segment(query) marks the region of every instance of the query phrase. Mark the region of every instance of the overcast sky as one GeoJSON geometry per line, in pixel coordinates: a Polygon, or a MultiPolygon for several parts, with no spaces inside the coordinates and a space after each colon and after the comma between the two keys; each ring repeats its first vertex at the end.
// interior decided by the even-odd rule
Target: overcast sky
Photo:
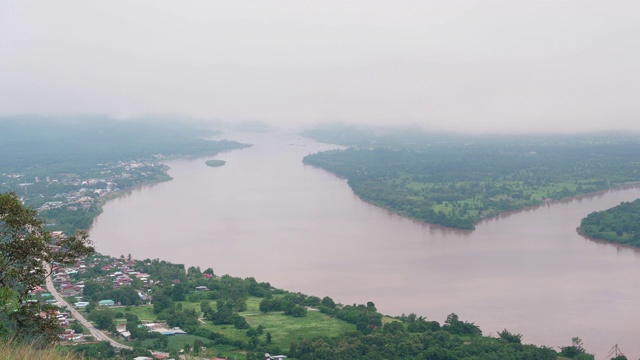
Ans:
{"type": "Polygon", "coordinates": [[[229,120],[261,120],[282,124],[310,124],[336,121],[379,124],[419,124],[427,128],[478,132],[509,131],[640,130],[640,1],[624,1],[330,1],[114,1],[50,1],[0,0],[0,114],[71,114],[94,113],[125,117],[148,113],[173,114],[229,120]]]}

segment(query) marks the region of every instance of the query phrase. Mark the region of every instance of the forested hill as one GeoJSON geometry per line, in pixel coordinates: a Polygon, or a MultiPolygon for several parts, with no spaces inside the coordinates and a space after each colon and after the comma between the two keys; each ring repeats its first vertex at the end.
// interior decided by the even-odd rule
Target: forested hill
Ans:
{"type": "Polygon", "coordinates": [[[2,153],[0,160],[0,169],[4,172],[23,172],[36,166],[42,169],[47,169],[49,176],[53,172],[65,172],[76,171],[94,167],[98,163],[139,159],[161,154],[165,156],[180,155],[208,155],[223,151],[248,146],[230,141],[214,141],[206,140],[202,137],[214,135],[214,131],[201,129],[197,124],[191,123],[148,119],[118,121],[105,117],[51,117],[29,116],[0,117],[0,149],[2,153]]]}
{"type": "Polygon", "coordinates": [[[355,146],[349,149],[316,153],[304,158],[303,163],[323,168],[346,178],[353,191],[364,200],[411,218],[454,228],[473,229],[477,222],[500,213],[537,205],[551,199],[555,200],[607,189],[626,183],[640,181],[640,136],[603,134],[560,136],[485,136],[425,134],[416,131],[368,132],[368,141],[356,129],[343,127],[344,135],[324,129],[305,132],[306,136],[317,136],[319,140],[355,146]]]}
{"type": "Polygon", "coordinates": [[[594,212],[590,214],[582,220],[578,231],[582,234],[589,237],[632,246],[640,247],[640,198],[632,202],[623,202],[619,205],[610,209],[604,211],[594,212]]]}

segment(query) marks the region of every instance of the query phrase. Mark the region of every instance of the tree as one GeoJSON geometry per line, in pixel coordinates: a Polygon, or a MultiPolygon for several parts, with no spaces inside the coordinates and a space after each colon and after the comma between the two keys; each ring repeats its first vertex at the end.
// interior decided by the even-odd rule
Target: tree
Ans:
{"type": "Polygon", "coordinates": [[[232,319],[235,328],[238,329],[248,329],[250,326],[244,317],[239,315],[235,314],[232,319]]]}
{"type": "Polygon", "coordinates": [[[213,310],[211,306],[209,301],[208,301],[205,300],[200,303],[200,308],[204,318],[210,318],[212,314],[213,310]]]}
{"type": "Polygon", "coordinates": [[[326,296],[322,299],[321,304],[329,308],[335,308],[336,306],[336,305],[332,298],[326,296]]]}
{"type": "Polygon", "coordinates": [[[445,324],[442,329],[453,334],[464,335],[480,336],[482,333],[478,326],[473,323],[468,322],[459,320],[458,314],[452,313],[446,317],[445,324]]]}
{"type": "Polygon", "coordinates": [[[80,324],[79,322],[75,321],[75,322],[71,324],[70,328],[76,333],[78,334],[82,334],[83,332],[83,328],[80,324]]]}
{"type": "Polygon", "coordinates": [[[267,313],[271,310],[271,300],[269,299],[264,299],[260,302],[259,306],[259,310],[262,312],[267,313]]]}
{"type": "Polygon", "coordinates": [[[499,332],[498,333],[499,337],[504,340],[510,343],[516,343],[520,344],[521,343],[522,335],[520,334],[514,334],[505,329],[503,331],[499,332]]]}
{"type": "Polygon", "coordinates": [[[306,308],[302,306],[296,305],[291,311],[291,316],[296,317],[305,317],[307,314],[307,310],[306,308]]]}
{"type": "Polygon", "coordinates": [[[586,353],[586,351],[583,346],[582,340],[578,337],[572,337],[572,346],[561,347],[560,356],[576,359],[591,359],[594,357],[591,355],[586,353]]]}
{"type": "Polygon", "coordinates": [[[14,193],[0,193],[0,305],[0,337],[9,335],[24,339],[37,338],[45,342],[50,342],[56,339],[59,325],[53,313],[53,307],[26,301],[30,291],[44,283],[46,278],[51,275],[51,266],[55,263],[65,266],[73,264],[78,258],[92,253],[94,249],[86,231],[69,237],[60,237],[54,240],[44,228],[44,223],[33,209],[24,206],[14,193]],[[51,315],[40,316],[41,312],[51,315]]]}
{"type": "Polygon", "coordinates": [[[87,297],[88,298],[92,297],[95,294],[100,293],[104,290],[104,286],[98,283],[98,282],[94,280],[90,280],[85,282],[85,286],[83,288],[83,296],[87,297]]]}
{"type": "Polygon", "coordinates": [[[187,273],[187,277],[190,278],[198,278],[202,277],[202,273],[199,267],[196,267],[192,266],[188,268],[187,273]]]}
{"type": "Polygon", "coordinates": [[[114,323],[114,315],[113,311],[109,308],[105,307],[98,307],[88,315],[90,320],[96,323],[96,326],[100,329],[106,330],[110,328],[114,323]]]}
{"type": "Polygon", "coordinates": [[[170,310],[174,308],[174,304],[171,298],[170,298],[161,291],[158,291],[155,295],[154,293],[153,302],[153,309],[155,314],[158,314],[165,310],[170,310]]]}
{"type": "Polygon", "coordinates": [[[204,342],[203,344],[202,340],[196,339],[194,342],[193,349],[193,353],[198,354],[199,354],[204,346],[204,342]]]}
{"type": "Polygon", "coordinates": [[[383,330],[383,332],[391,334],[396,334],[404,332],[404,327],[400,321],[394,321],[384,325],[383,330]]]}
{"type": "Polygon", "coordinates": [[[247,298],[241,297],[234,301],[234,307],[238,313],[239,312],[245,311],[247,310],[247,306],[246,299],[247,298]]]}

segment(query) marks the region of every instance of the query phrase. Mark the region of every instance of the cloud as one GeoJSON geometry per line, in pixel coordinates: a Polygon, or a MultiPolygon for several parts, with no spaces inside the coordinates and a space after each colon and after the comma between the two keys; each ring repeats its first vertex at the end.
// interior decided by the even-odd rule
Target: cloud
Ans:
{"type": "Polygon", "coordinates": [[[637,15],[640,5],[630,1],[604,2],[533,2],[330,1],[316,2],[294,1],[115,1],[103,2],[82,0],[49,2],[27,1],[0,3],[0,114],[32,113],[53,114],[102,113],[125,116],[147,113],[180,113],[196,117],[232,120],[258,119],[286,125],[336,121],[379,124],[412,123],[432,128],[463,131],[588,131],[608,129],[640,129],[640,83],[637,15]]]}

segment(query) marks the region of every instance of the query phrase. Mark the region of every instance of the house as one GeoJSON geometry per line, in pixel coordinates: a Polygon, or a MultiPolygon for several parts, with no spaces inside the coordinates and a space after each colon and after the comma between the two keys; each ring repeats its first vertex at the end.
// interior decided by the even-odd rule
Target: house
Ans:
{"type": "Polygon", "coordinates": [[[108,299],[106,300],[102,300],[98,302],[98,305],[103,306],[114,306],[115,304],[116,303],[112,300],[108,299]]]}
{"type": "Polygon", "coordinates": [[[168,336],[179,335],[183,335],[187,333],[177,327],[175,327],[173,328],[168,330],[166,329],[162,329],[161,331],[157,331],[159,332],[163,335],[168,336]]]}
{"type": "Polygon", "coordinates": [[[130,337],[131,335],[131,334],[126,328],[126,324],[118,324],[116,328],[117,332],[124,338],[126,339],[130,337]]]}
{"type": "Polygon", "coordinates": [[[74,305],[76,308],[86,308],[89,304],[89,302],[78,302],[74,303],[74,305]]]}
{"type": "Polygon", "coordinates": [[[265,360],[282,360],[287,358],[287,356],[283,355],[275,355],[273,356],[268,353],[266,353],[265,356],[265,360]]]}
{"type": "Polygon", "coordinates": [[[166,336],[183,335],[187,333],[178,327],[175,327],[171,329],[167,329],[165,328],[161,325],[152,323],[153,324],[144,324],[144,325],[148,330],[152,332],[156,332],[166,336]]]}
{"type": "Polygon", "coordinates": [[[196,291],[209,291],[208,287],[204,286],[197,286],[195,287],[196,291]]]}

